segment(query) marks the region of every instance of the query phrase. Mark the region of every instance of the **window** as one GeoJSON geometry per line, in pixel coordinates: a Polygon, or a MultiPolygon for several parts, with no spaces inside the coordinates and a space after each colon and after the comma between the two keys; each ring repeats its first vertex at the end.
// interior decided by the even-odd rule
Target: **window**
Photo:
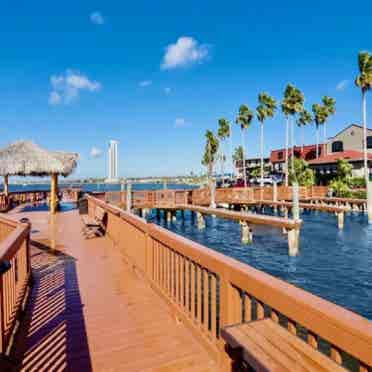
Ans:
{"type": "Polygon", "coordinates": [[[281,151],[279,152],[278,153],[278,159],[281,160],[283,159],[283,152],[281,151]]]}
{"type": "Polygon", "coordinates": [[[367,148],[370,149],[372,148],[372,136],[368,136],[367,139],[367,148]]]}
{"type": "Polygon", "coordinates": [[[341,141],[336,141],[332,143],[332,152],[343,152],[343,142],[341,141]]]}

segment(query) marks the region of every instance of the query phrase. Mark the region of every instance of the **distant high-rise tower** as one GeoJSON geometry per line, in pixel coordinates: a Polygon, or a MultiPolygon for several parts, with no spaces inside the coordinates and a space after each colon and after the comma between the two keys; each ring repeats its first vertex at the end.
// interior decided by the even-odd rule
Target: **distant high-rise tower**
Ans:
{"type": "Polygon", "coordinates": [[[108,173],[108,180],[109,182],[113,182],[118,180],[118,153],[117,151],[118,141],[112,140],[109,142],[108,159],[108,168],[109,166],[108,173]]]}

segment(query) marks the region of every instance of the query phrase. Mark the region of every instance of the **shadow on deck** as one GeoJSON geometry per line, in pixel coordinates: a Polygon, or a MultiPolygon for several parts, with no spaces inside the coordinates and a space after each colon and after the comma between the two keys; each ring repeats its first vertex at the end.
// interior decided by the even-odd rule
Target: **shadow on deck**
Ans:
{"type": "Polygon", "coordinates": [[[30,371],[119,371],[216,371],[216,362],[185,325],[177,322],[168,305],[142,278],[138,277],[127,262],[119,247],[107,237],[85,240],[81,233],[82,222],[77,210],[59,213],[51,221],[48,212],[20,210],[12,212],[10,216],[18,220],[24,217],[29,218],[32,224],[32,234],[31,260],[34,280],[23,321],[21,323],[10,357],[18,362],[19,370],[30,371]]]}
{"type": "Polygon", "coordinates": [[[31,254],[33,273],[33,284],[26,310],[26,314],[14,344],[12,358],[18,362],[18,368],[22,370],[51,370],[88,371],[92,370],[84,318],[82,310],[83,306],[81,299],[76,271],[75,259],[70,256],[59,251],[52,251],[48,245],[32,240],[31,254]]]}

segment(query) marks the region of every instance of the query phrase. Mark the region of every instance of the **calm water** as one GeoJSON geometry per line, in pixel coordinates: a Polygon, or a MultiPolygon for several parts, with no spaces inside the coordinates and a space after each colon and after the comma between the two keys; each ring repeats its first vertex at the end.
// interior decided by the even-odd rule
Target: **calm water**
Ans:
{"type": "Polygon", "coordinates": [[[179,217],[176,222],[168,223],[162,219],[159,224],[173,231],[268,273],[340,305],[350,309],[372,320],[372,226],[368,226],[366,215],[353,213],[346,216],[345,221],[345,227],[343,231],[338,230],[335,215],[319,212],[305,212],[301,215],[304,223],[301,234],[300,254],[296,257],[288,257],[287,239],[278,228],[254,227],[254,241],[252,245],[242,245],[240,239],[240,226],[234,222],[210,217],[206,218],[207,228],[199,232],[195,223],[191,223],[190,214],[186,212],[186,220],[184,224],[179,217]]]}

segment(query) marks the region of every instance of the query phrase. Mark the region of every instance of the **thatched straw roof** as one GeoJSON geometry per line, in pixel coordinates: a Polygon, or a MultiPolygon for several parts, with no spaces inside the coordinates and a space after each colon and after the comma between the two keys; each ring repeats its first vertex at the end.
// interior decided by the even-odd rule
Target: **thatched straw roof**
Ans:
{"type": "Polygon", "coordinates": [[[54,173],[66,176],[70,174],[75,168],[77,166],[78,154],[74,153],[56,152],[49,151],[42,148],[30,141],[18,141],[5,148],[0,150],[0,175],[34,176],[45,176],[54,173]]]}

